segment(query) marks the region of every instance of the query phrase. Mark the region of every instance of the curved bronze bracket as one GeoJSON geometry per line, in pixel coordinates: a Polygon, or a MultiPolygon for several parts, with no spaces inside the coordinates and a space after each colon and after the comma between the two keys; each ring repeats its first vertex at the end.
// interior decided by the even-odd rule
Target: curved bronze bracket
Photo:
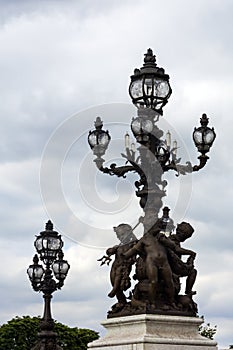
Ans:
{"type": "Polygon", "coordinates": [[[193,166],[192,170],[194,171],[198,171],[204,167],[206,165],[207,161],[210,158],[207,155],[203,154],[202,154],[198,157],[199,161],[199,165],[197,165],[193,166]]]}

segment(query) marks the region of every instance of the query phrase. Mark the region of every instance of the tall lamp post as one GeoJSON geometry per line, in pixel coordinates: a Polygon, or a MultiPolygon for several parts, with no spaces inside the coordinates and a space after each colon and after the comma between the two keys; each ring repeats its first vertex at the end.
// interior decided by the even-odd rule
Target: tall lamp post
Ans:
{"type": "Polygon", "coordinates": [[[40,291],[43,293],[44,303],[44,312],[40,326],[40,331],[38,334],[39,340],[33,348],[33,350],[59,350],[63,349],[57,344],[57,335],[54,331],[54,321],[51,312],[51,304],[52,294],[63,286],[66,277],[70,266],[67,261],[63,259],[63,250],[62,252],[63,242],[58,232],[54,231],[52,222],[49,220],[46,224],[45,231],[42,231],[36,238],[34,245],[38,254],[35,255],[33,259],[33,264],[31,264],[27,270],[27,273],[31,282],[32,286],[35,291],[40,291]],[[43,265],[39,264],[39,260],[42,260],[43,265]]]}
{"type": "Polygon", "coordinates": [[[112,264],[111,281],[113,289],[109,296],[121,295],[109,314],[109,317],[127,315],[138,313],[164,313],[180,315],[197,315],[197,310],[192,298],[193,293],[192,288],[196,275],[194,264],[195,253],[180,247],[180,243],[192,235],[193,229],[187,222],[177,226],[177,235],[171,234],[174,227],[173,222],[169,217],[169,208],[165,207],[162,215],[161,211],[163,204],[162,199],[166,194],[167,181],[163,177],[166,172],[174,170],[179,176],[198,171],[204,167],[209,159],[207,155],[216,137],[214,129],[208,126],[208,118],[206,114],[201,115],[200,126],[194,129],[193,134],[194,143],[199,153],[197,164],[193,165],[188,161],[184,164],[180,163],[181,159],[177,157],[177,141],[172,139],[169,131],[163,139],[164,132],[155,124],[163,114],[163,108],[167,103],[172,91],[169,81],[169,75],[165,73],[164,69],[157,66],[155,56],[150,48],[145,55],[143,67],[134,70],[129,87],[129,93],[133,103],[137,109],[137,116],[132,118],[131,129],[138,145],[137,150],[134,142],[130,145],[130,138],[128,132],[125,136],[125,153],[121,155],[127,162],[119,167],[114,163],[108,167],[104,166],[103,156],[107,149],[111,139],[109,132],[104,130],[101,118],[97,117],[95,123],[95,129],[89,132],[88,142],[95,156],[94,162],[100,171],[111,176],[125,177],[127,173],[132,172],[137,174],[139,178],[135,183],[137,197],[144,214],[142,222],[144,229],[144,236],[136,244],[135,248],[131,247],[133,241],[129,242],[129,246],[124,248],[124,252],[117,255],[116,250],[107,250],[102,262],[109,261],[109,254],[115,252],[115,259],[122,259],[117,264],[122,266],[121,271],[115,272],[112,264]],[[129,302],[121,294],[130,287],[129,274],[134,263],[136,264],[136,273],[134,278],[138,283],[130,294],[129,302]],[[180,277],[187,277],[186,294],[181,299],[180,290],[180,277]],[[181,255],[189,255],[187,262],[183,264],[181,255]],[[149,248],[154,244],[154,248],[150,253],[149,248]],[[123,285],[127,279],[127,285],[123,285]],[[186,306],[183,304],[186,299],[186,306]],[[134,262],[131,257],[135,257],[134,262]]]}

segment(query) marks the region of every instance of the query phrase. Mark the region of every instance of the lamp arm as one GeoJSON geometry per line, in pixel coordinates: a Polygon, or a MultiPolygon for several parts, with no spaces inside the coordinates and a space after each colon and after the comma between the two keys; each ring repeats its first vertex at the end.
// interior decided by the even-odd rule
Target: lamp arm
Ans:
{"type": "Polygon", "coordinates": [[[199,164],[194,166],[193,167],[193,171],[198,171],[203,168],[206,164],[209,158],[207,155],[203,154],[202,154],[198,157],[199,161],[199,164]]]}
{"type": "Polygon", "coordinates": [[[104,160],[103,158],[99,157],[98,157],[93,161],[95,162],[98,169],[102,172],[108,174],[112,176],[115,175],[119,177],[127,177],[124,175],[128,172],[137,171],[133,165],[126,165],[117,167],[115,163],[111,164],[109,168],[103,166],[104,160]]]}
{"type": "Polygon", "coordinates": [[[177,162],[173,161],[170,162],[170,163],[163,166],[163,171],[165,172],[169,170],[175,170],[177,172],[176,176],[183,175],[185,175],[189,173],[192,173],[193,169],[192,164],[188,161],[187,160],[186,165],[178,164],[177,162]]]}
{"type": "Polygon", "coordinates": [[[143,170],[142,169],[142,165],[140,165],[137,161],[136,159],[135,161],[135,153],[134,155],[133,151],[131,155],[128,151],[126,155],[122,153],[121,154],[122,157],[127,159],[127,163],[128,162],[132,165],[133,171],[135,171],[141,178],[146,175],[145,174],[143,170]]]}
{"type": "Polygon", "coordinates": [[[182,175],[186,175],[187,173],[191,173],[197,171],[198,171],[203,168],[206,164],[209,158],[207,155],[203,154],[202,154],[198,157],[199,161],[199,164],[193,166],[188,160],[185,165],[178,164],[175,160],[172,161],[168,164],[163,167],[163,171],[173,170],[177,171],[177,176],[182,175]]]}

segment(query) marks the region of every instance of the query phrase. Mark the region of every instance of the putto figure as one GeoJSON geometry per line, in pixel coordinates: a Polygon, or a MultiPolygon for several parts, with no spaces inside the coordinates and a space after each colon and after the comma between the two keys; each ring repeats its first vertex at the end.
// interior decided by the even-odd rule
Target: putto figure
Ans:
{"type": "Polygon", "coordinates": [[[148,300],[151,305],[155,307],[156,303],[157,293],[158,288],[159,278],[163,280],[164,284],[164,288],[167,296],[168,302],[172,305],[174,302],[174,285],[172,277],[172,271],[168,259],[167,246],[171,247],[172,245],[170,241],[162,234],[160,232],[162,228],[162,223],[159,219],[154,226],[129,250],[124,254],[124,257],[129,258],[133,256],[139,255],[143,260],[145,267],[146,277],[148,280],[148,300]]]}
{"type": "Polygon", "coordinates": [[[114,305],[114,309],[118,311],[123,308],[127,301],[124,292],[125,291],[130,288],[131,284],[130,277],[132,266],[136,261],[135,257],[129,258],[124,257],[124,253],[130,249],[136,244],[137,240],[136,236],[133,234],[132,227],[127,224],[121,224],[118,226],[113,228],[116,234],[118,239],[120,240],[120,244],[107,249],[105,256],[98,260],[103,262],[101,264],[112,261],[110,257],[114,255],[115,259],[111,267],[110,276],[110,280],[112,285],[112,289],[108,295],[108,296],[112,298],[116,296],[118,303],[114,305]]]}
{"type": "MultiPolygon", "coordinates": [[[[187,277],[186,283],[185,294],[190,295],[190,296],[196,294],[192,289],[196,279],[197,271],[194,267],[194,261],[196,256],[195,252],[191,251],[187,254],[180,252],[179,253],[176,248],[176,256],[171,251],[169,257],[173,272],[175,274],[179,277],[187,277]],[[182,255],[190,255],[186,262],[183,262],[181,259],[182,255]],[[175,257],[175,261],[173,260],[175,257]]],[[[181,243],[187,239],[191,237],[194,231],[193,227],[189,223],[183,222],[177,225],[176,234],[171,235],[170,238],[176,245],[178,247],[180,247],[181,243]]]]}
{"type": "Polygon", "coordinates": [[[112,298],[116,296],[118,302],[114,305],[108,315],[110,317],[144,313],[170,314],[195,316],[197,312],[196,304],[193,302],[192,297],[195,293],[192,289],[197,273],[194,264],[196,253],[191,250],[181,247],[181,243],[193,235],[194,230],[190,224],[183,222],[177,225],[176,233],[166,237],[163,232],[164,225],[161,217],[138,241],[133,232],[131,226],[123,223],[113,229],[121,243],[106,250],[106,255],[99,259],[103,263],[112,261],[110,257],[114,255],[115,257],[111,267],[110,277],[112,288],[108,296],[112,298]],[[136,284],[129,294],[128,302],[124,292],[130,289],[132,283],[130,275],[134,264],[135,268],[135,273],[132,279],[136,280],[136,284]],[[185,295],[180,294],[180,277],[187,277],[185,295]],[[183,254],[189,257],[185,263],[182,259],[183,254]]]}

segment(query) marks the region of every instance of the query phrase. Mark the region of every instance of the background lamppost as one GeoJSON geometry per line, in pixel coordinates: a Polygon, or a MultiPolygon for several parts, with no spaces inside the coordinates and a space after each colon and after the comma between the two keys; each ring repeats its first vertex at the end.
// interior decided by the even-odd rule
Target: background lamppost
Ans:
{"type": "Polygon", "coordinates": [[[70,266],[66,260],[63,260],[63,250],[62,252],[63,242],[57,231],[53,231],[53,223],[49,220],[46,225],[45,230],[40,233],[35,240],[34,245],[37,251],[38,255],[36,254],[33,259],[33,264],[28,267],[27,272],[33,288],[36,291],[40,291],[43,293],[44,303],[44,312],[40,327],[40,331],[38,335],[39,339],[37,343],[33,348],[33,350],[61,350],[61,347],[57,343],[57,335],[54,331],[54,321],[51,312],[51,301],[53,292],[54,292],[62,287],[70,266]],[[38,263],[40,259],[45,267],[38,263]]]}
{"type": "Polygon", "coordinates": [[[155,56],[150,48],[145,55],[143,67],[134,70],[129,87],[129,93],[133,103],[137,109],[137,116],[132,119],[131,130],[139,146],[136,150],[135,142],[130,146],[129,133],[125,137],[125,154],[121,155],[127,162],[119,167],[115,163],[105,168],[103,157],[111,139],[108,131],[103,130],[103,123],[98,116],[95,123],[95,130],[89,132],[88,141],[95,157],[94,161],[101,172],[120,177],[125,177],[128,172],[135,172],[140,178],[135,182],[136,190],[136,195],[140,200],[140,205],[144,212],[142,223],[144,228],[143,236],[139,241],[135,240],[135,247],[133,248],[131,239],[128,247],[121,248],[122,242],[119,246],[119,255],[116,248],[107,250],[106,255],[102,259],[102,264],[107,261],[114,252],[117,263],[112,265],[111,278],[113,289],[109,296],[116,296],[118,301],[109,313],[109,317],[123,316],[138,313],[151,313],[193,316],[197,314],[197,307],[191,297],[196,293],[192,291],[197,272],[194,266],[194,260],[196,255],[193,251],[181,248],[181,243],[191,236],[194,230],[190,224],[185,222],[177,225],[176,234],[171,234],[175,227],[169,216],[169,208],[165,207],[161,213],[163,203],[162,199],[166,194],[167,181],[163,177],[167,171],[175,170],[179,176],[198,171],[204,167],[209,157],[207,156],[216,136],[213,128],[208,128],[208,117],[204,113],[200,120],[201,126],[194,129],[193,136],[194,143],[200,153],[198,157],[199,163],[194,165],[187,161],[184,165],[180,164],[181,159],[177,157],[177,143],[175,139],[172,144],[170,131],[163,139],[164,132],[155,124],[163,114],[163,108],[167,103],[172,92],[169,81],[169,75],[165,73],[164,69],[157,67],[155,56]],[[124,291],[130,288],[130,272],[133,264],[135,264],[136,272],[133,278],[138,282],[130,293],[129,302],[123,294],[124,291]],[[180,295],[180,277],[187,277],[185,295],[180,295]],[[183,254],[189,256],[186,262],[181,259],[183,254]],[[118,272],[115,266],[121,266],[118,272]]]}

